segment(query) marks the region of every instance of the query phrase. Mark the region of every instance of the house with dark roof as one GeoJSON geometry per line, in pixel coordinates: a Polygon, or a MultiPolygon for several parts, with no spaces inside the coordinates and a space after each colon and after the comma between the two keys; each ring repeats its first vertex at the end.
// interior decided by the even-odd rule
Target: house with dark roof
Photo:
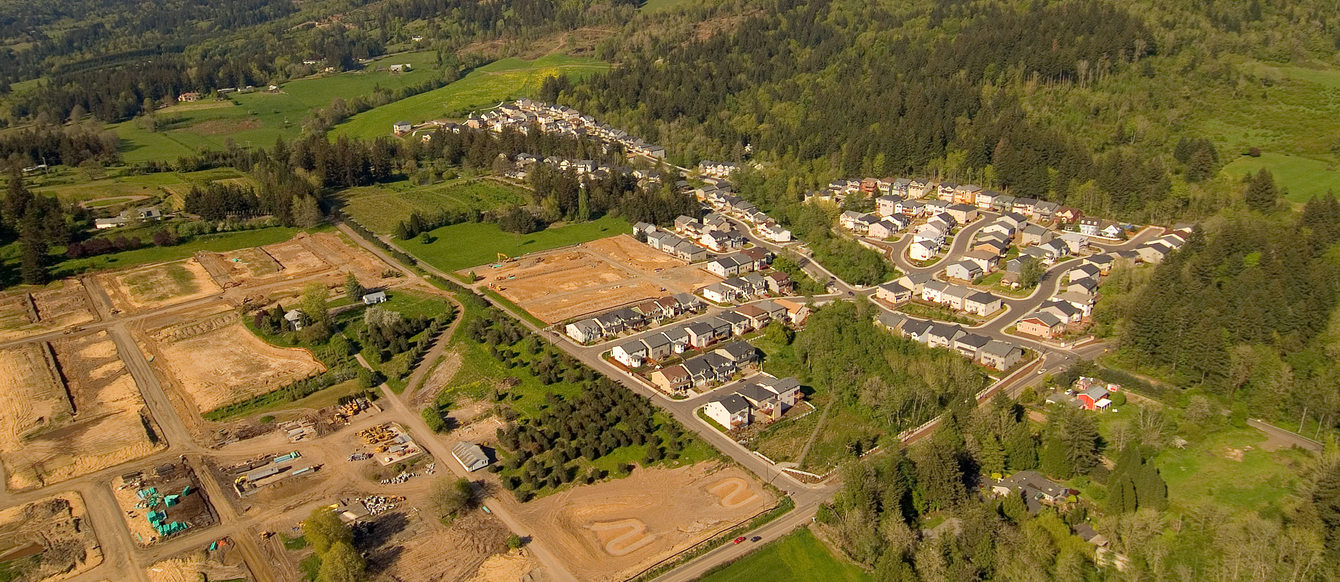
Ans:
{"type": "Polygon", "coordinates": [[[1043,506],[1064,506],[1078,492],[1045,478],[1042,474],[1035,471],[1021,471],[1008,477],[1001,479],[992,485],[992,492],[998,496],[1020,495],[1023,499],[1031,512],[1036,512],[1043,506]]]}
{"type": "Polygon", "coordinates": [[[734,363],[737,369],[744,366],[754,364],[757,360],[757,351],[753,346],[746,342],[742,341],[736,341],[717,348],[713,353],[719,354],[734,363]]]}
{"type": "Polygon", "coordinates": [[[978,351],[978,362],[983,365],[999,371],[1005,371],[1013,367],[1024,355],[1022,349],[1008,342],[992,339],[978,351]]]}
{"type": "Polygon", "coordinates": [[[732,393],[712,401],[704,407],[704,413],[723,427],[731,430],[741,428],[748,425],[750,421],[750,404],[739,394],[732,393]]]}

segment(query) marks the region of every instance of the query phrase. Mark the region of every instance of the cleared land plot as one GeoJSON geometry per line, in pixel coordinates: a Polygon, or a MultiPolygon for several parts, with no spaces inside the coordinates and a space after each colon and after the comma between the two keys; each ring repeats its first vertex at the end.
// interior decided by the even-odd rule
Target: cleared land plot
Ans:
{"type": "Polygon", "coordinates": [[[165,464],[129,472],[115,478],[111,483],[112,491],[121,510],[121,514],[136,544],[145,547],[167,538],[212,525],[217,522],[217,518],[191,466],[183,462],[165,464]]]}
{"type": "Polygon", "coordinates": [[[117,353],[116,347],[104,331],[53,343],[55,359],[65,380],[65,389],[61,387],[52,370],[19,356],[8,358],[16,375],[0,378],[6,392],[28,390],[40,404],[24,402],[25,407],[52,411],[52,416],[39,420],[31,413],[9,405],[0,408],[0,455],[10,489],[24,489],[57,482],[147,455],[159,447],[156,434],[135,382],[117,353]],[[74,411],[62,418],[61,409],[74,411]]]}
{"type": "Polygon", "coordinates": [[[729,528],[733,525],[771,507],[774,498],[744,471],[712,462],[674,469],[639,469],[626,478],[573,489],[523,504],[519,508],[518,519],[537,536],[542,536],[566,558],[569,569],[580,580],[621,580],[658,561],[729,528]]]}
{"type": "Polygon", "coordinates": [[[49,288],[28,292],[12,293],[0,296],[0,340],[10,340],[62,329],[69,329],[75,326],[91,322],[95,319],[87,293],[82,282],[73,278],[52,284],[49,288]]]}
{"type": "Polygon", "coordinates": [[[152,342],[153,364],[175,382],[200,414],[226,404],[264,394],[289,383],[322,372],[325,368],[305,349],[276,347],[265,342],[250,332],[231,311],[199,321],[183,323],[158,329],[146,334],[152,342]]]}
{"type": "Polygon", "coordinates": [[[59,580],[79,574],[100,564],[103,559],[100,546],[87,520],[84,502],[78,493],[70,492],[23,505],[0,510],[0,576],[5,580],[59,580]]]}
{"type": "Polygon", "coordinates": [[[610,68],[607,63],[592,59],[554,54],[530,61],[512,57],[499,60],[474,70],[461,79],[441,88],[394,102],[354,116],[334,129],[333,134],[370,138],[390,135],[392,124],[399,121],[422,122],[437,118],[456,117],[472,109],[491,107],[503,100],[534,96],[544,79],[550,76],[585,76],[610,68]]]}
{"type": "Polygon", "coordinates": [[[213,282],[205,268],[196,260],[192,259],[187,261],[153,265],[121,272],[98,275],[118,309],[126,312],[165,306],[212,295],[222,290],[213,282]]]}
{"type": "Polygon", "coordinates": [[[506,540],[510,532],[495,518],[476,510],[446,526],[423,518],[429,514],[390,513],[374,521],[377,525],[385,523],[409,522],[389,539],[368,551],[369,570],[389,580],[469,580],[490,557],[506,550],[506,540]]]}
{"type": "Polygon", "coordinates": [[[225,539],[214,551],[202,550],[189,553],[185,555],[157,562],[146,568],[145,572],[151,582],[243,581],[252,579],[250,572],[235,545],[229,539],[225,539]]]}
{"type": "Polygon", "coordinates": [[[720,279],[704,269],[650,248],[627,235],[620,235],[547,252],[530,254],[510,262],[483,265],[460,272],[472,271],[486,280],[492,288],[541,320],[551,324],[633,302],[680,292],[689,292],[720,279]]]}
{"type": "Polygon", "coordinates": [[[459,211],[473,209],[483,211],[498,209],[509,204],[521,204],[527,199],[526,194],[521,188],[483,179],[460,179],[427,186],[414,186],[407,181],[389,184],[348,189],[340,194],[346,212],[356,221],[375,232],[387,234],[393,232],[396,224],[409,218],[410,214],[416,211],[423,215],[430,216],[442,211],[459,211]]]}
{"type": "Polygon", "coordinates": [[[753,552],[722,569],[701,578],[701,582],[754,582],[762,579],[771,582],[800,582],[816,580],[865,582],[874,579],[859,567],[849,563],[837,556],[807,528],[802,528],[753,552]]]}

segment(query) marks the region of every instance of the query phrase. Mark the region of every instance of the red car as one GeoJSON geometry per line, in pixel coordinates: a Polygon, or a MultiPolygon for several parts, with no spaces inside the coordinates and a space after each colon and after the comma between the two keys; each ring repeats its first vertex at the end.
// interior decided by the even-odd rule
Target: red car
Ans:
{"type": "Polygon", "coordinates": [[[733,543],[738,544],[742,543],[742,542],[746,541],[747,537],[741,536],[733,540],[733,543]]]}

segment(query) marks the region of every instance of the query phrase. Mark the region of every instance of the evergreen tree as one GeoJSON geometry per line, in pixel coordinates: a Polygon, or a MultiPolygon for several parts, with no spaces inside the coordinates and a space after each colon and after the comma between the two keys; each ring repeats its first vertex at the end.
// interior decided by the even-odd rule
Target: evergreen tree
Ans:
{"type": "Polygon", "coordinates": [[[1254,210],[1265,212],[1271,211],[1275,208],[1279,194],[1273,176],[1269,170],[1262,168],[1249,180],[1244,199],[1248,207],[1254,210]]]}
{"type": "Polygon", "coordinates": [[[1138,505],[1137,492],[1133,481],[1129,475],[1121,475],[1109,488],[1108,493],[1109,497],[1108,504],[1109,510],[1118,513],[1129,513],[1135,511],[1138,505]]]}
{"type": "Polygon", "coordinates": [[[978,459],[980,463],[982,472],[987,474],[996,473],[1003,473],[1005,465],[1005,452],[998,439],[993,435],[988,435],[981,441],[981,449],[978,455],[978,459]]]}
{"type": "Polygon", "coordinates": [[[1006,443],[1007,463],[1009,468],[1016,471],[1034,469],[1038,467],[1038,462],[1035,439],[1026,424],[1020,422],[1015,424],[1009,433],[1006,443]]]}
{"type": "Polygon", "coordinates": [[[352,299],[357,300],[367,293],[367,290],[361,284],[353,272],[347,274],[345,285],[345,292],[347,297],[352,299]]]}
{"type": "Polygon", "coordinates": [[[1167,508],[1167,485],[1154,464],[1146,462],[1138,471],[1134,479],[1134,485],[1138,507],[1151,508],[1161,511],[1167,508]]]}
{"type": "Polygon", "coordinates": [[[1043,471],[1049,475],[1062,479],[1067,479],[1073,476],[1074,467],[1067,457],[1067,448],[1060,438],[1056,436],[1050,436],[1046,439],[1043,449],[1041,462],[1043,471]]]}
{"type": "Polygon", "coordinates": [[[925,443],[913,449],[912,457],[916,470],[917,488],[930,509],[944,509],[954,506],[966,497],[966,489],[964,483],[964,477],[954,450],[931,443],[925,443]]]}

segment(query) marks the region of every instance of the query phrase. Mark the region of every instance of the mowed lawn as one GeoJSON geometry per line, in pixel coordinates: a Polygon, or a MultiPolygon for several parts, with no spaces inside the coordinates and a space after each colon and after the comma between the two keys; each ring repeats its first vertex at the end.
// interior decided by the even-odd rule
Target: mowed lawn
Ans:
{"type": "Polygon", "coordinates": [[[606,216],[594,221],[551,227],[545,230],[524,235],[504,232],[494,223],[465,223],[448,226],[431,231],[432,243],[425,244],[416,239],[408,241],[397,241],[402,248],[416,257],[443,271],[455,271],[494,262],[499,252],[514,257],[528,253],[576,244],[628,232],[631,226],[622,218],[606,216]]]}
{"type": "Polygon", "coordinates": [[[377,233],[391,233],[399,222],[408,219],[411,213],[417,211],[424,215],[432,215],[444,210],[451,211],[474,209],[482,211],[494,210],[510,204],[521,204],[527,199],[524,189],[491,180],[476,178],[462,178],[425,186],[417,186],[407,181],[348,189],[339,194],[344,210],[356,221],[377,233]]]}
{"type": "Polygon", "coordinates": [[[838,557],[807,528],[802,528],[751,553],[724,568],[700,578],[700,582],[772,582],[851,581],[872,581],[872,577],[861,568],[838,557]]]}
{"type": "Polygon", "coordinates": [[[461,79],[439,89],[417,95],[356,115],[333,130],[333,134],[369,138],[391,135],[391,125],[401,120],[416,123],[444,117],[459,116],[472,109],[493,106],[503,100],[533,96],[545,78],[559,75],[582,76],[605,70],[610,66],[606,63],[593,59],[560,55],[548,55],[532,61],[515,58],[502,59],[476,69],[461,79]]]}
{"type": "Polygon", "coordinates": [[[1302,203],[1314,196],[1324,196],[1329,192],[1340,195],[1340,171],[1332,164],[1314,159],[1272,152],[1264,152],[1260,157],[1240,156],[1224,166],[1223,172],[1234,178],[1240,178],[1247,174],[1254,174],[1262,168],[1268,169],[1280,187],[1287,189],[1287,199],[1293,202],[1302,203]]]}

